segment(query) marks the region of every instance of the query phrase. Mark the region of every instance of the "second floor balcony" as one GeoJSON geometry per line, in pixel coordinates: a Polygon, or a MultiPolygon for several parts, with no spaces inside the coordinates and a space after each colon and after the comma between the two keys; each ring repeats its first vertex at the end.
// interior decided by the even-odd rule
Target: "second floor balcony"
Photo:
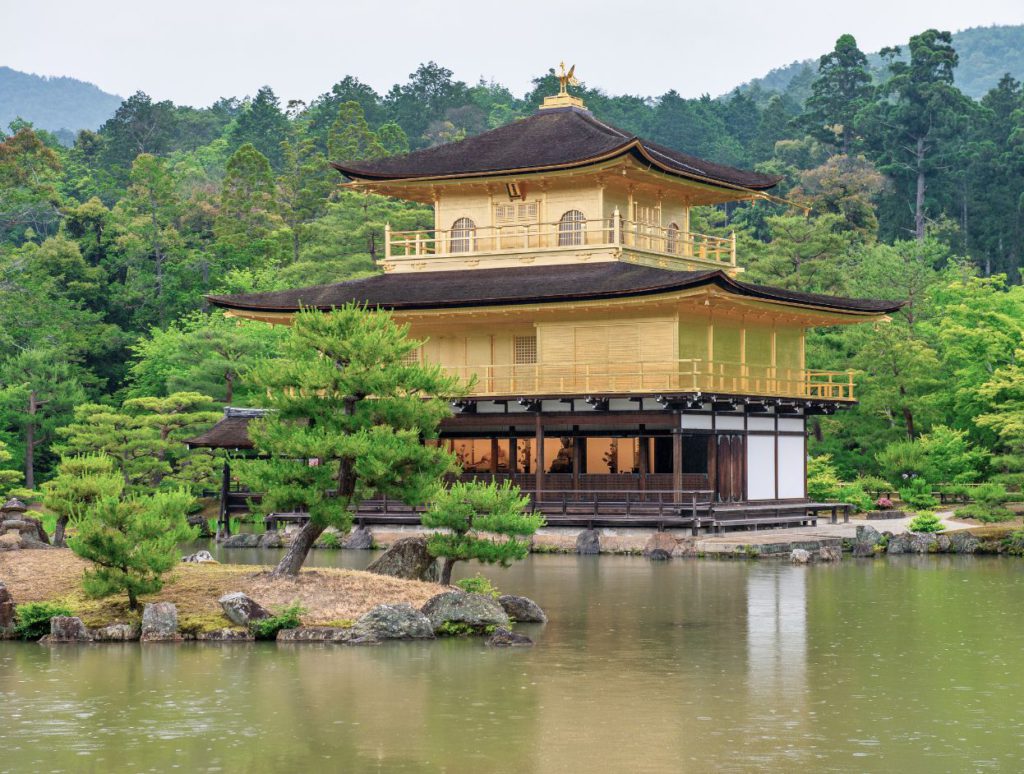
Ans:
{"type": "Polygon", "coordinates": [[[444,366],[446,371],[466,381],[472,380],[470,397],[552,396],[585,395],[630,395],[679,392],[789,398],[850,402],[855,401],[853,372],[813,370],[693,359],[682,359],[671,361],[647,361],[591,363],[540,363],[508,365],[444,366]]]}
{"type": "Polygon", "coordinates": [[[577,211],[571,211],[557,221],[480,226],[468,218],[458,219],[450,229],[429,229],[409,231],[396,231],[387,226],[385,232],[385,260],[442,257],[462,258],[489,255],[570,252],[585,249],[627,249],[646,253],[728,268],[736,268],[736,234],[724,237],[696,233],[681,228],[675,224],[665,226],[629,220],[615,212],[610,218],[586,219],[577,211]]]}

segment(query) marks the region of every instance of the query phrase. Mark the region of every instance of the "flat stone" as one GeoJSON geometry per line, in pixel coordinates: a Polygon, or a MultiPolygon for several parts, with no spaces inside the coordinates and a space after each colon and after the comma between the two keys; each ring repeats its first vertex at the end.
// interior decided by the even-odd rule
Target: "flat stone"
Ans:
{"type": "MultiPolygon", "coordinates": [[[[298,628],[280,630],[276,638],[276,642],[297,643],[304,643],[325,642],[349,644],[361,639],[361,635],[355,631],[355,627],[296,627],[298,628]]],[[[369,644],[369,640],[364,640],[365,644],[369,644]]]]}
{"type": "Polygon", "coordinates": [[[220,597],[218,602],[228,619],[239,626],[248,627],[250,622],[271,617],[271,613],[255,601],[242,592],[233,592],[220,597]]]}
{"type": "Polygon", "coordinates": [[[600,533],[595,529],[583,530],[577,537],[575,548],[577,554],[586,555],[595,555],[600,553],[600,533]]]}
{"type": "Polygon", "coordinates": [[[853,545],[852,552],[852,557],[876,557],[878,554],[875,549],[875,545],[865,542],[857,542],[853,545]]]}
{"type": "Polygon", "coordinates": [[[160,602],[144,605],[141,635],[140,640],[144,642],[177,641],[182,639],[178,627],[178,618],[176,606],[169,602],[160,602]]]}
{"type": "Polygon", "coordinates": [[[973,554],[977,552],[980,542],[977,537],[964,530],[959,530],[949,534],[950,544],[949,550],[954,553],[963,554],[973,554]]]}
{"type": "Polygon", "coordinates": [[[457,591],[449,591],[435,596],[426,602],[421,610],[429,619],[435,633],[446,623],[462,624],[475,628],[494,626],[502,626],[507,627],[510,623],[509,618],[499,603],[491,597],[480,594],[457,591]]]}
{"type": "Polygon", "coordinates": [[[217,630],[206,632],[200,632],[195,635],[196,641],[215,642],[251,642],[255,640],[254,636],[250,631],[227,628],[223,628],[217,630]]]}
{"type": "Polygon", "coordinates": [[[188,563],[218,563],[209,551],[201,550],[189,555],[182,557],[181,561],[188,563]]]}
{"type": "Polygon", "coordinates": [[[485,642],[486,645],[492,647],[525,647],[531,646],[535,643],[529,637],[503,628],[498,628],[485,642]]]}
{"type": "Polygon", "coordinates": [[[353,628],[358,637],[380,640],[434,639],[434,634],[432,623],[428,617],[408,604],[391,605],[383,604],[374,608],[362,616],[353,628]]]}
{"type": "Polygon", "coordinates": [[[812,555],[808,550],[800,548],[794,548],[790,553],[790,561],[795,564],[806,564],[810,563],[812,555]]]}
{"type": "Polygon", "coordinates": [[[938,540],[936,535],[932,533],[910,533],[909,552],[920,554],[931,553],[936,553],[938,546],[938,540]]]}
{"type": "Polygon", "coordinates": [[[423,536],[412,536],[397,540],[367,567],[367,571],[387,576],[413,580],[436,580],[436,558],[430,555],[427,549],[427,538],[423,536]]]}
{"type": "Polygon", "coordinates": [[[113,624],[95,629],[92,633],[94,640],[98,642],[123,642],[140,640],[141,630],[138,625],[123,624],[113,624]]]}
{"type": "Polygon", "coordinates": [[[258,547],[260,543],[261,535],[254,533],[239,533],[241,534],[232,535],[224,539],[221,544],[223,548],[254,548],[258,547]]]}
{"type": "Polygon", "coordinates": [[[876,528],[870,525],[857,525],[855,541],[858,544],[867,544],[871,546],[877,545],[881,541],[882,537],[876,528]]]}
{"type": "Polygon", "coordinates": [[[78,617],[64,616],[56,616],[50,619],[50,634],[45,640],[50,643],[76,643],[91,642],[93,637],[90,631],[78,617]]]}
{"type": "Polygon", "coordinates": [[[652,534],[645,545],[643,552],[643,556],[649,559],[657,561],[662,561],[670,559],[673,555],[677,546],[677,541],[670,533],[659,531],[652,534]]]}
{"type": "Polygon", "coordinates": [[[364,527],[356,527],[346,536],[342,542],[342,547],[346,549],[355,550],[372,550],[374,542],[373,535],[370,530],[364,527]]]}
{"type": "Polygon", "coordinates": [[[549,620],[546,615],[536,602],[526,597],[513,595],[503,595],[498,598],[498,602],[512,621],[523,623],[545,623],[549,620]]]}

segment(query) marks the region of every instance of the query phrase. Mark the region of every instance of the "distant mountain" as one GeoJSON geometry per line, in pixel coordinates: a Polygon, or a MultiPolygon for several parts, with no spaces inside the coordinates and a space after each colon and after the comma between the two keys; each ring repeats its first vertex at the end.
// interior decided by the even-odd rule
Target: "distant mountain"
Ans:
{"type": "Polygon", "coordinates": [[[104,92],[93,84],[67,77],[48,77],[19,72],[7,67],[0,66],[0,135],[5,131],[10,122],[19,117],[31,122],[37,127],[61,134],[74,133],[81,129],[97,129],[112,116],[122,101],[122,97],[104,92]]]}
{"type": "MultiPolygon", "coordinates": [[[[970,28],[953,34],[953,44],[959,56],[959,63],[955,73],[956,85],[968,96],[978,99],[997,84],[1000,78],[1007,72],[1019,80],[1024,80],[1024,25],[970,28]]],[[[786,66],[774,69],[764,76],[739,86],[740,91],[769,92],[780,93],[788,91],[793,97],[802,101],[807,97],[818,66],[817,58],[794,62],[786,66]]],[[[883,65],[880,56],[876,53],[868,55],[869,65],[877,74],[881,74],[883,65]]],[[[904,57],[908,54],[905,41],[901,46],[904,57]]]]}

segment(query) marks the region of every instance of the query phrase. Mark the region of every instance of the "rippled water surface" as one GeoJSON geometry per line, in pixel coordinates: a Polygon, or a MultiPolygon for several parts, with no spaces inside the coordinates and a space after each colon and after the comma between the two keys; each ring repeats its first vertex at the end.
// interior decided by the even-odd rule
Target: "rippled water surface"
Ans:
{"type": "MultiPolygon", "coordinates": [[[[491,650],[472,640],[359,648],[276,644],[44,646],[0,642],[0,771],[413,771],[452,771],[915,772],[1024,771],[1024,561],[933,557],[805,567],[766,562],[677,561],[655,564],[639,558],[535,556],[513,568],[485,570],[502,589],[536,598],[552,618],[548,626],[521,627],[538,642],[532,650],[491,650]]],[[[369,554],[320,552],[313,562],[364,566],[369,554]]],[[[234,551],[232,561],[257,561],[259,553],[234,551]]]]}

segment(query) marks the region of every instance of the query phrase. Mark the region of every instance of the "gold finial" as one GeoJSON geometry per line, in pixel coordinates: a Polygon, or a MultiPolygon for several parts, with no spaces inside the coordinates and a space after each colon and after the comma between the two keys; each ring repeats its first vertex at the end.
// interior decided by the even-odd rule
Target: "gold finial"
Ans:
{"type": "Polygon", "coordinates": [[[583,100],[568,93],[568,86],[576,87],[580,86],[580,82],[574,75],[576,65],[572,65],[567,72],[563,61],[559,65],[559,71],[556,76],[559,82],[559,93],[545,98],[540,109],[571,107],[584,108],[583,100]]]}

